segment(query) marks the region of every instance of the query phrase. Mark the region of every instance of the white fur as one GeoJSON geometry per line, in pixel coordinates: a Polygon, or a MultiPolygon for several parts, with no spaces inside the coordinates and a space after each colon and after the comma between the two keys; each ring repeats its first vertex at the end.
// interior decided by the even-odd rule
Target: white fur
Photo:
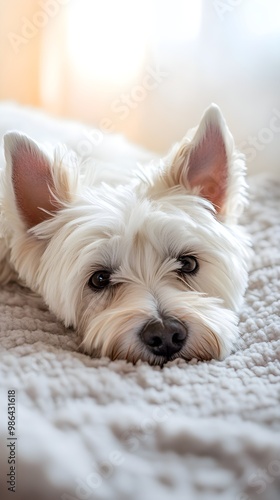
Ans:
{"type": "Polygon", "coordinates": [[[171,153],[163,160],[142,165],[138,172],[127,174],[127,181],[118,185],[109,164],[104,175],[107,184],[102,182],[102,175],[98,169],[100,165],[92,160],[82,166],[74,155],[60,148],[47,153],[54,184],[52,196],[60,206],[42,222],[28,229],[15,198],[12,168],[12,158],[22,141],[36,151],[31,140],[16,133],[7,134],[5,145],[7,166],[1,177],[1,201],[0,280],[3,284],[16,277],[34,291],[42,295],[48,306],[66,326],[73,325],[81,334],[81,348],[90,355],[124,358],[130,361],[145,360],[152,364],[161,364],[167,360],[153,354],[141,340],[139,333],[146,324],[156,319],[175,318],[188,328],[188,336],[185,346],[173,357],[208,359],[213,357],[221,359],[228,355],[236,344],[238,338],[237,315],[247,283],[247,266],[250,256],[248,239],[236,222],[246,202],[246,185],[244,179],[244,158],[235,150],[233,139],[217,107],[213,104],[206,113],[192,140],[187,137],[172,149],[171,153]],[[209,125],[218,128],[224,139],[228,170],[225,202],[217,214],[210,201],[199,195],[201,186],[190,186],[187,181],[177,180],[177,171],[183,171],[186,180],[188,175],[190,151],[203,141],[209,125]],[[92,272],[106,268],[112,271],[110,288],[95,292],[87,285],[92,272]],[[182,268],[178,258],[186,253],[198,257],[199,273],[182,277],[178,272],[182,268]]]}

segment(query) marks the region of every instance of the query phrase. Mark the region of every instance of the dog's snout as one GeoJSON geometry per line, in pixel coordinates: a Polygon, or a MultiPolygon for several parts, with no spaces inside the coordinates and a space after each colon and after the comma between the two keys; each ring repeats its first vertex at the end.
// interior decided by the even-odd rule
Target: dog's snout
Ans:
{"type": "Polygon", "coordinates": [[[167,319],[163,321],[156,321],[147,323],[141,331],[140,333],[140,337],[142,341],[154,355],[161,356],[168,359],[178,352],[182,349],[186,341],[188,333],[187,328],[178,321],[173,319],[167,319]]]}

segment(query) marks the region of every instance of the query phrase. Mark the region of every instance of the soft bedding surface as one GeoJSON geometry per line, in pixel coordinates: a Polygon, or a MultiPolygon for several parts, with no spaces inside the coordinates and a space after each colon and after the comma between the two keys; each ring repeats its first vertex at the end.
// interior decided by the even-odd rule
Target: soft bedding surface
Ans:
{"type": "MultiPolygon", "coordinates": [[[[280,317],[280,178],[256,177],[249,180],[251,201],[243,219],[252,237],[255,254],[253,260],[245,303],[240,314],[241,341],[239,350],[222,362],[171,362],[162,369],[140,362],[135,366],[124,361],[111,362],[107,359],[92,359],[78,352],[75,332],[64,328],[45,307],[42,301],[16,284],[8,285],[0,290],[0,498],[4,500],[12,498],[27,500],[75,500],[79,499],[110,500],[247,500],[256,499],[275,500],[280,498],[280,317]],[[11,450],[7,424],[8,390],[14,390],[16,395],[15,445],[16,451],[16,494],[8,491],[7,475],[10,471],[8,460],[11,450]]],[[[42,115],[7,105],[0,107],[0,130],[4,129],[7,116],[13,113],[20,129],[26,112],[31,121],[35,117],[37,133],[51,122],[42,115]]],[[[53,122],[58,129],[73,136],[79,126],[53,122]]]]}

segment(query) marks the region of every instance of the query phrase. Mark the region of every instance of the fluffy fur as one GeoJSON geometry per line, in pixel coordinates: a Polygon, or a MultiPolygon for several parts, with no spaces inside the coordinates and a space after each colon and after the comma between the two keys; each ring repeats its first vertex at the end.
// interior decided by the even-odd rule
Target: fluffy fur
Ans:
{"type": "Polygon", "coordinates": [[[213,105],[207,109],[197,129],[174,147],[167,157],[120,174],[128,180],[119,182],[115,172],[107,165],[104,178],[93,160],[82,164],[74,154],[61,147],[51,152],[19,132],[9,132],[4,139],[6,168],[1,174],[1,203],[0,280],[3,284],[16,278],[43,297],[47,305],[65,325],[77,328],[81,338],[81,349],[93,356],[108,356],[112,359],[123,358],[136,363],[139,359],[160,365],[173,358],[222,359],[232,351],[238,339],[238,312],[247,283],[247,266],[250,255],[248,238],[237,224],[246,200],[245,166],[243,156],[235,150],[233,139],[217,106],[213,105]],[[100,281],[107,275],[108,283],[102,288],[93,288],[91,278],[101,271],[100,281]],[[184,261],[190,256],[197,264],[196,272],[184,272],[184,261]]]}

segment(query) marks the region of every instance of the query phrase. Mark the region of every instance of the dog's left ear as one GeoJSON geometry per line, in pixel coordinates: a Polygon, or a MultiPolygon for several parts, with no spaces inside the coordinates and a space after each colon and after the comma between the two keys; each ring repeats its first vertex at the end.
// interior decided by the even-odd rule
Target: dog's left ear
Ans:
{"type": "Polygon", "coordinates": [[[233,147],[233,140],[220,110],[217,105],[213,104],[205,111],[203,116],[192,140],[184,138],[173,160],[168,173],[169,177],[169,184],[181,184],[188,190],[200,195],[208,200],[214,205],[217,212],[222,213],[226,200],[230,175],[229,168],[233,147]]]}
{"type": "Polygon", "coordinates": [[[16,207],[21,219],[27,228],[33,227],[41,222],[50,218],[52,214],[61,208],[61,200],[66,201],[68,187],[68,180],[66,171],[61,163],[54,173],[54,161],[41,149],[37,143],[25,135],[17,132],[9,132],[4,137],[4,147],[7,166],[7,174],[11,182],[10,184],[16,204],[16,207]]]}

